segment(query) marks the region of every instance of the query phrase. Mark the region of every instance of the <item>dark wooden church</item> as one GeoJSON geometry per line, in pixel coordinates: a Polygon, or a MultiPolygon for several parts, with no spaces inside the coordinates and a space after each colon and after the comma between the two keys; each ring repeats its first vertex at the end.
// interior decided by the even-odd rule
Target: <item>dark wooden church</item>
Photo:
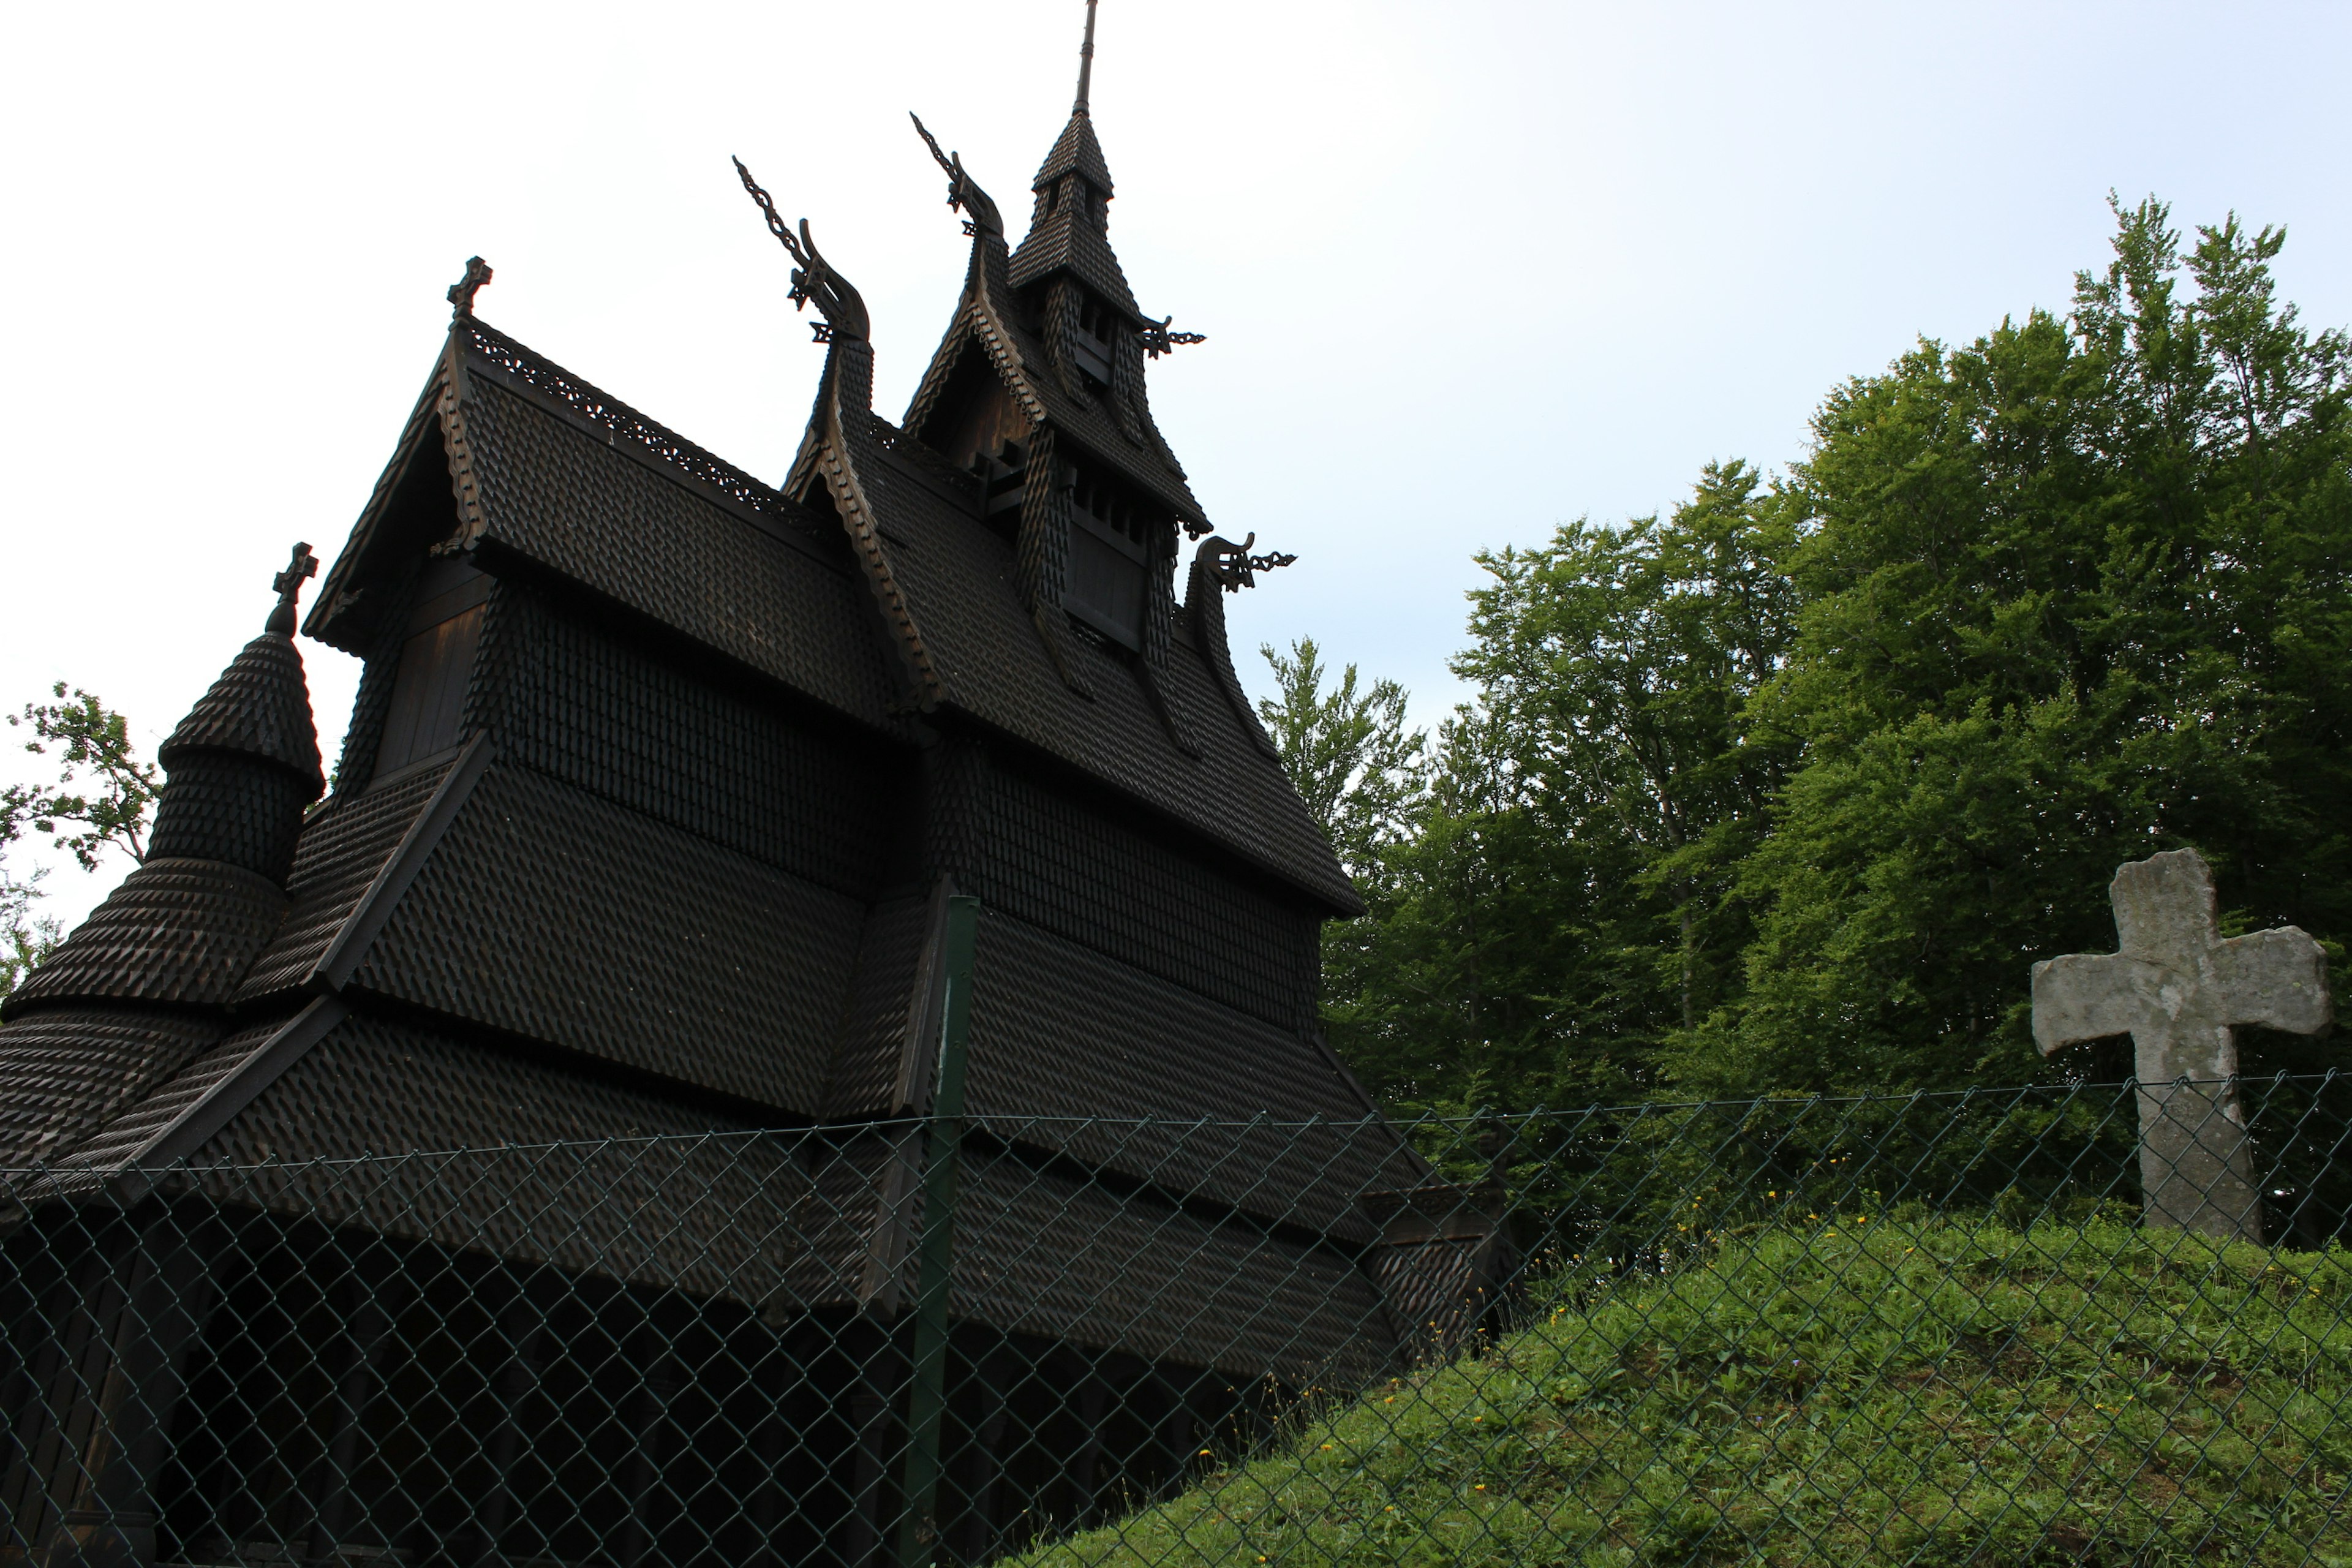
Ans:
{"type": "Polygon", "coordinates": [[[830,345],[799,454],[777,486],[735,468],[480,321],[472,265],[422,396],[302,630],[366,663],[332,787],[323,776],[294,628],[301,550],[267,623],[160,751],[168,774],[147,860],[5,1005],[0,1077],[11,1318],[0,1562],[877,1562],[889,1531],[893,1384],[910,1262],[907,1118],[927,1110],[939,1035],[946,898],[980,899],[956,1254],[946,1554],[969,1561],[1179,1480],[1194,1455],[1269,1395],[1380,1377],[1479,1282],[1492,1246],[1465,1211],[1410,1200],[1439,1189],[1323,1044],[1317,1023],[1319,929],[1361,907],[1235,680],[1223,599],[1268,563],[1212,530],[1148,407],[1146,364],[1184,337],[1140,310],[1107,237],[1113,184],[1090,118],[1083,68],[1076,106],[1037,173],[1024,239],[956,158],[941,157],[971,248],[961,298],[902,421],[875,412],[866,314],[855,288],[752,187],[830,345]]]}

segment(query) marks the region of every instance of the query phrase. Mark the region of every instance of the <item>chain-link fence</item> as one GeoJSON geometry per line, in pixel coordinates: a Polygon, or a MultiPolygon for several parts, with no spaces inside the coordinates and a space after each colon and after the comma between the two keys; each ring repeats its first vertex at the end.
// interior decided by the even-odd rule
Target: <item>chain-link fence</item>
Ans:
{"type": "Polygon", "coordinates": [[[0,1563],[408,1565],[1082,1563],[2352,1563],[2351,1260],[2337,1243],[2352,1207],[2352,1079],[1672,1105],[1424,1122],[929,1121],[140,1172],[33,1171],[5,1180],[0,1563]],[[2148,1149],[2181,1149],[2228,1200],[2187,1205],[2148,1149]]]}

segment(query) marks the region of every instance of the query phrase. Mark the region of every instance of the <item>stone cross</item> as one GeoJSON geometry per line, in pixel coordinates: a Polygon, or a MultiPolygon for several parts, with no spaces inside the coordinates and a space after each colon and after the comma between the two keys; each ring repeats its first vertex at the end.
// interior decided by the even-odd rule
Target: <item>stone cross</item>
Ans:
{"type": "Polygon", "coordinates": [[[2193,849],[2163,852],[2120,867],[2109,889],[2120,942],[2116,954],[2071,954],[2032,965],[2032,1033],[2044,1055],[2068,1045],[2127,1033],[2135,1041],[2144,1203],[2149,1223],[2261,1242],[2260,1198],[2242,1112],[2232,1080],[2238,1069],[2233,1027],[2252,1024],[2303,1034],[2326,1027],[2332,1017],[2325,952],[2300,929],[2284,927],[2225,940],[2219,935],[2211,871],[2193,849]]]}

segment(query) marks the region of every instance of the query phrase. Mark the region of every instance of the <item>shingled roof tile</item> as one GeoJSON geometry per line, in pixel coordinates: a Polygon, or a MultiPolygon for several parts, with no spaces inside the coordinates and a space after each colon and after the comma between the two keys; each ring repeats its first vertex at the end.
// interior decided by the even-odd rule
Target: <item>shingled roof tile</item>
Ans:
{"type": "Polygon", "coordinates": [[[806,1117],[821,1110],[864,910],[860,902],[641,816],[527,769],[500,763],[483,777],[351,974],[350,985],[806,1117]]]}
{"type": "Polygon", "coordinates": [[[858,1241],[806,1210],[814,1187],[785,1142],[744,1133],[703,1111],[453,1041],[426,1029],[353,1016],[329,1034],[197,1155],[194,1175],[214,1197],[503,1256],[775,1307],[790,1265],[802,1263],[794,1237],[811,1236],[846,1254],[858,1241]],[[347,1162],[369,1151],[424,1151],[362,1168],[347,1162]]]}
{"type": "Polygon", "coordinates": [[[1358,1387],[1388,1370],[1397,1340],[1373,1282],[1340,1255],[1237,1227],[1214,1226],[1181,1210],[1133,1200],[1005,1159],[971,1160],[960,1191],[952,1312],[1004,1330],[1215,1369],[1242,1379],[1269,1378],[1300,1389],[1358,1387]]]}
{"type": "Polygon", "coordinates": [[[883,542],[894,572],[915,608],[953,705],[1008,734],[1025,741],[1281,878],[1334,912],[1353,915],[1362,906],[1307,808],[1276,764],[1248,738],[1197,651],[1180,641],[1171,651],[1170,665],[1188,698],[1204,748],[1198,760],[1179,752],[1129,664],[1109,650],[1076,637],[1069,644],[1096,695],[1091,701],[1070,690],[1055,668],[1014,588],[1011,544],[999,535],[931,502],[910,484],[874,486],[903,545],[883,542]]]}
{"type": "Polygon", "coordinates": [[[226,1026],[211,1018],[145,1009],[100,1006],[56,1008],[38,1012],[0,1028],[0,1169],[21,1170],[37,1163],[53,1163],[204,1051],[223,1036],[226,1026]]]}
{"type": "Polygon", "coordinates": [[[260,757],[282,765],[310,784],[313,796],[324,786],[323,775],[302,661],[290,636],[266,633],[251,640],[158,749],[157,759],[168,771],[196,750],[227,751],[260,757]]]}
{"type": "Polygon", "coordinates": [[[871,636],[866,593],[835,532],[806,539],[809,514],[769,491],[770,512],[731,509],[685,474],[665,477],[651,448],[622,447],[484,374],[471,377],[465,414],[487,543],[505,547],[868,725],[894,731],[892,679],[871,636]]]}
{"type": "Polygon", "coordinates": [[[150,861],[135,869],[6,1002],[6,1016],[17,1017],[31,1008],[71,1001],[135,1001],[153,1005],[211,1006],[229,1003],[256,959],[271,942],[288,908],[288,894],[259,875],[214,859],[171,858],[150,861]]]}
{"type": "Polygon", "coordinates": [[[975,970],[968,1104],[979,1115],[1084,1119],[1115,1104],[1128,1116],[1168,1120],[1167,1129],[1095,1128],[1079,1120],[1041,1123],[1029,1136],[1108,1168],[1192,1189],[1257,1215],[1369,1242],[1372,1235],[1350,1211],[1355,1193],[1412,1184],[1422,1168],[1369,1100],[1300,1034],[1266,1025],[1002,914],[990,912],[982,922],[975,970]],[[1261,1114],[1281,1126],[1188,1141],[1182,1124],[1201,1119],[1229,1120],[1261,1114]],[[1332,1124],[1329,1131],[1298,1129],[1310,1119],[1332,1124]]]}
{"type": "Polygon", "coordinates": [[[1115,190],[1100,145],[1091,122],[1090,109],[1082,107],[1073,112],[1033,180],[1032,190],[1043,190],[1066,174],[1077,173],[1108,197],[1115,190]]]}
{"type": "Polygon", "coordinates": [[[302,984],[339,935],[454,764],[444,763],[387,782],[363,792],[337,795],[314,813],[305,826],[289,882],[290,907],[276,936],[254,963],[238,990],[236,1000],[245,1004],[302,984]]]}

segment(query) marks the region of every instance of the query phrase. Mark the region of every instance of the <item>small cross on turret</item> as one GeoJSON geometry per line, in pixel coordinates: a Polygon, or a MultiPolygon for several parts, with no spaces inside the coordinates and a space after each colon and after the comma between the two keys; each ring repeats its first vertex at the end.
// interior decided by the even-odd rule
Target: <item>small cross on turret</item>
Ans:
{"type": "Polygon", "coordinates": [[[265,627],[268,632],[290,637],[295,634],[299,594],[303,581],[316,574],[320,563],[306,542],[297,542],[293,547],[288,567],[274,576],[273,587],[279,596],[265,627]]]}
{"type": "Polygon", "coordinates": [[[2243,1116],[2231,1081],[2239,1068],[2233,1028],[2250,1025],[2310,1034],[2326,1026],[2332,1016],[2324,949],[2298,928],[2284,927],[2224,940],[2218,931],[2211,872],[2198,853],[2184,848],[2121,866],[2109,889],[2120,942],[2113,954],[2074,954],[2035,963],[2032,975],[2034,1038],[2045,1055],[2069,1045],[2128,1033],[2135,1041],[2145,1207],[2149,1222],[2260,1241],[2261,1209],[2243,1116]]]}

